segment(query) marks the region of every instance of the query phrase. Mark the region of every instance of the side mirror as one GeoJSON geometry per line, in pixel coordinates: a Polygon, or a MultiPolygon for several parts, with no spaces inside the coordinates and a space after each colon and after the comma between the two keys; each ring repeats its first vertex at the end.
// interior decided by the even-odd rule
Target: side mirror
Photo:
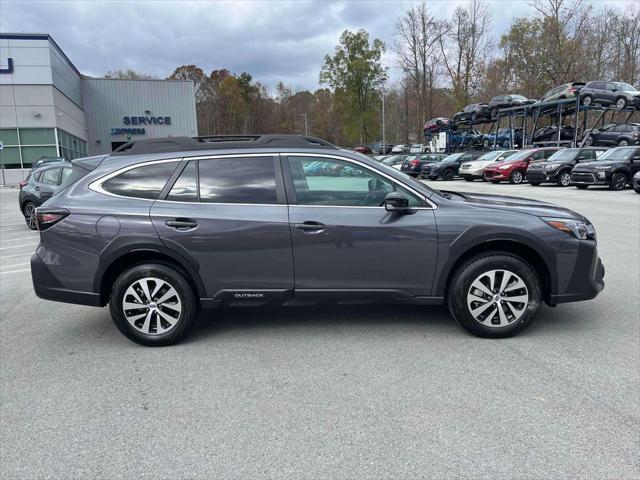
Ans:
{"type": "Polygon", "coordinates": [[[401,193],[396,191],[397,192],[391,192],[386,195],[384,199],[384,206],[386,211],[395,212],[404,212],[409,210],[409,201],[406,196],[401,193]]]}

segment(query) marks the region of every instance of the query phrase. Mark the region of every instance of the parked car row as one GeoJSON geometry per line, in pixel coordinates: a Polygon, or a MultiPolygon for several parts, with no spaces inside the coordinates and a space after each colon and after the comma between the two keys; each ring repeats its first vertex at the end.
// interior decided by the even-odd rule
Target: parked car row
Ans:
{"type": "Polygon", "coordinates": [[[557,147],[543,147],[520,150],[472,151],[454,153],[449,155],[439,154],[403,155],[381,158],[381,162],[392,166],[413,177],[449,181],[459,177],[467,181],[473,181],[479,179],[497,184],[503,182],[514,184],[528,183],[533,186],[538,186],[544,183],[553,183],[563,187],[574,185],[582,190],[590,185],[607,185],[614,190],[622,190],[629,184],[640,194],[640,184],[637,180],[637,174],[640,170],[640,147],[620,147],[609,149],[598,147],[565,148],[557,147]]]}

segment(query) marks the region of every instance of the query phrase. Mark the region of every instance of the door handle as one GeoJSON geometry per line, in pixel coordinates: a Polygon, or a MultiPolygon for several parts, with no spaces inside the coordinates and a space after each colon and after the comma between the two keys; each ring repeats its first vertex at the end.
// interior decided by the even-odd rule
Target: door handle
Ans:
{"type": "Polygon", "coordinates": [[[306,222],[294,224],[294,228],[299,229],[304,231],[315,232],[320,231],[325,229],[326,227],[325,225],[319,222],[310,221],[306,221],[306,222]]]}
{"type": "Polygon", "coordinates": [[[189,219],[172,219],[170,220],[166,220],[165,223],[167,226],[173,228],[177,230],[190,230],[196,228],[198,224],[196,221],[189,219]]]}

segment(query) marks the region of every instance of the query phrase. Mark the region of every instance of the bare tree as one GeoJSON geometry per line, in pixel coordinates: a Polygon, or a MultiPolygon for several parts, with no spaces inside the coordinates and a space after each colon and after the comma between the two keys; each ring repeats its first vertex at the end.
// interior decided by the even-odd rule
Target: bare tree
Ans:
{"type": "Polygon", "coordinates": [[[440,58],[439,42],[445,29],[443,23],[435,19],[430,13],[426,4],[422,3],[410,9],[395,25],[394,32],[396,39],[394,47],[398,60],[398,65],[404,74],[410,79],[415,93],[417,112],[416,118],[420,129],[426,120],[433,115],[433,93],[436,85],[439,72],[440,58]]]}

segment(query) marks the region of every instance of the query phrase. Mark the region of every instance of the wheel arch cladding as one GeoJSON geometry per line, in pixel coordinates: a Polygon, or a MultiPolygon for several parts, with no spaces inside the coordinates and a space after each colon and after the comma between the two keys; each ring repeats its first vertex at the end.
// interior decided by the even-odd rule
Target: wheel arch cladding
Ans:
{"type": "Polygon", "coordinates": [[[175,269],[182,274],[190,285],[196,297],[201,298],[206,297],[205,288],[196,269],[178,255],[165,249],[160,249],[155,247],[151,248],[146,247],[133,250],[127,250],[111,257],[109,262],[105,264],[101,274],[96,276],[97,290],[100,294],[101,301],[105,306],[108,302],[112,287],[117,278],[126,270],[131,267],[144,263],[157,263],[169,266],[175,269]]]}
{"type": "Polygon", "coordinates": [[[510,234],[496,236],[492,238],[478,238],[476,242],[471,243],[461,238],[451,245],[449,257],[441,272],[436,286],[437,290],[435,294],[446,296],[451,281],[457,270],[470,259],[484,253],[493,252],[505,252],[518,256],[531,265],[541,281],[541,289],[544,300],[548,299],[557,283],[551,272],[555,270],[550,263],[551,258],[549,254],[541,253],[542,248],[523,237],[510,234]]]}

